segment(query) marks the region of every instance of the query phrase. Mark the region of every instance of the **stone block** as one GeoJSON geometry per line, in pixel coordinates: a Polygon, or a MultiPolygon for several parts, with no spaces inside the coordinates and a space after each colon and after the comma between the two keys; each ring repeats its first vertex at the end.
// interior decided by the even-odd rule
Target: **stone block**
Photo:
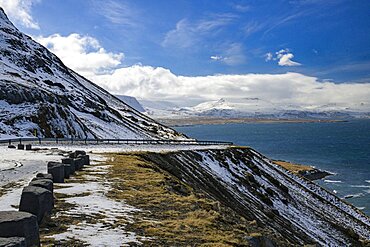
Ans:
{"type": "Polygon", "coordinates": [[[75,168],[75,163],[73,158],[64,158],[63,160],[62,158],[62,163],[65,164],[69,164],[70,166],[70,175],[73,175],[74,174],[76,169],[75,168]]]}
{"type": "Polygon", "coordinates": [[[36,216],[32,214],[26,212],[14,211],[0,211],[0,237],[6,238],[9,237],[19,237],[24,238],[27,246],[40,246],[39,233],[39,229],[36,216]]]}
{"type": "Polygon", "coordinates": [[[47,169],[48,169],[48,173],[52,175],[53,179],[53,182],[58,183],[64,183],[65,174],[64,173],[64,166],[62,163],[56,162],[48,162],[47,169]]]}
{"type": "Polygon", "coordinates": [[[52,180],[43,178],[39,178],[37,177],[33,179],[32,180],[29,184],[29,186],[34,186],[43,188],[49,190],[52,194],[53,192],[53,184],[52,180]]]}
{"type": "Polygon", "coordinates": [[[28,186],[23,189],[20,202],[19,209],[21,211],[30,213],[35,215],[39,224],[41,223],[45,216],[50,215],[54,204],[53,194],[48,190],[40,187],[32,186],[28,186]]]}

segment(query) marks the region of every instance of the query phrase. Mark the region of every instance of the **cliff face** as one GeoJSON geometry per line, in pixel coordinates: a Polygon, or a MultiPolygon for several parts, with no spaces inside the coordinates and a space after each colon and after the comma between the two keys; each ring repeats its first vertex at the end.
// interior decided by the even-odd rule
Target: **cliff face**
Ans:
{"type": "Polygon", "coordinates": [[[245,148],[231,148],[224,150],[214,150],[182,151],[170,153],[153,153],[139,154],[142,158],[149,162],[153,163],[175,176],[183,182],[200,191],[205,192],[210,196],[233,210],[238,214],[249,220],[257,220],[258,224],[273,231],[277,237],[285,239],[291,243],[300,245],[312,243],[317,243],[323,245],[339,246],[358,245],[361,239],[370,239],[370,219],[354,207],[342,201],[334,195],[312,182],[297,176],[274,164],[268,159],[253,149],[245,148]]]}
{"type": "Polygon", "coordinates": [[[65,66],[60,59],[45,48],[17,29],[8,19],[0,6],[0,137],[15,136],[31,136],[35,128],[42,137],[109,138],[185,138],[181,134],[158,123],[130,107],[119,99],[80,75],[65,66]]]}

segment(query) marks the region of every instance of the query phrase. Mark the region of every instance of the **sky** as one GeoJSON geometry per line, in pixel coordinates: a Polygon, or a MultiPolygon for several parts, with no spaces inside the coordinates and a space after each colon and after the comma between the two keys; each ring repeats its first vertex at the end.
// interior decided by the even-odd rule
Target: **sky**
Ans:
{"type": "Polygon", "coordinates": [[[369,103],[370,91],[370,1],[365,0],[214,0],[46,0],[0,0],[0,4],[17,28],[29,35],[60,57],[65,64],[115,94],[124,94],[151,100],[168,100],[184,106],[221,98],[259,97],[267,100],[305,105],[369,103]]]}

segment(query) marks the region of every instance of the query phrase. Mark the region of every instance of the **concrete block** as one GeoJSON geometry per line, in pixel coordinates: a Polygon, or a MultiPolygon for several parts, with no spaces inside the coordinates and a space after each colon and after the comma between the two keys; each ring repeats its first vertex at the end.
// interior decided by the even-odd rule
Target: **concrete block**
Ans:
{"type": "Polygon", "coordinates": [[[24,150],[24,144],[18,144],[17,146],[19,150],[24,150]]]}
{"type": "Polygon", "coordinates": [[[52,174],[38,173],[36,176],[36,178],[47,179],[53,180],[53,178],[52,174]]]}
{"type": "Polygon", "coordinates": [[[64,176],[65,178],[64,170],[64,166],[62,163],[56,162],[48,162],[47,169],[48,167],[48,173],[52,175],[53,179],[53,182],[58,183],[64,183],[64,176]]]}
{"type": "Polygon", "coordinates": [[[69,178],[70,176],[71,165],[69,164],[63,164],[64,166],[64,174],[65,178],[69,178]]]}
{"type": "Polygon", "coordinates": [[[48,190],[40,187],[32,186],[28,186],[23,189],[20,202],[19,209],[21,211],[30,213],[35,215],[39,224],[41,223],[45,216],[50,215],[54,204],[53,194],[48,190]]]}
{"type": "Polygon", "coordinates": [[[34,186],[43,188],[49,190],[52,194],[53,192],[53,184],[52,180],[43,178],[39,178],[37,177],[33,179],[32,180],[29,184],[29,186],[34,186]]]}
{"type": "Polygon", "coordinates": [[[27,246],[40,246],[39,233],[39,229],[36,216],[26,212],[14,211],[0,211],[0,237],[6,238],[9,237],[19,237],[24,238],[27,246]]]}
{"type": "Polygon", "coordinates": [[[69,164],[70,166],[70,175],[73,175],[74,174],[76,169],[75,168],[75,163],[73,158],[64,158],[63,160],[62,158],[62,163],[65,164],[69,164]]]}
{"type": "Polygon", "coordinates": [[[26,146],[25,144],[25,149],[29,151],[32,150],[32,145],[31,144],[27,144],[26,146]]]}

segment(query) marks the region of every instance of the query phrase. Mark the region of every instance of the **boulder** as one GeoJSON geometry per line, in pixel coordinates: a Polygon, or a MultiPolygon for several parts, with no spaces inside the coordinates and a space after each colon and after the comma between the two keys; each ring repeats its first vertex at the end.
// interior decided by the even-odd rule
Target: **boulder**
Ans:
{"type": "Polygon", "coordinates": [[[14,237],[4,238],[0,237],[0,247],[26,247],[26,241],[24,237],[14,237]]]}
{"type": "Polygon", "coordinates": [[[43,178],[39,178],[37,177],[33,179],[32,180],[29,184],[29,186],[34,186],[43,188],[49,190],[52,194],[53,192],[53,184],[52,180],[43,178]]]}
{"type": "Polygon", "coordinates": [[[56,162],[48,162],[48,173],[52,175],[53,179],[53,182],[58,183],[64,183],[64,176],[65,178],[64,170],[64,166],[62,163],[56,162]]]}
{"type": "Polygon", "coordinates": [[[32,150],[32,145],[31,144],[27,144],[25,147],[26,150],[32,150]]]}
{"type": "Polygon", "coordinates": [[[21,211],[30,213],[34,214],[37,218],[38,223],[40,224],[46,215],[50,215],[54,204],[53,194],[48,190],[44,188],[33,186],[28,186],[23,189],[20,202],[19,209],[21,211]]]}
{"type": "Polygon", "coordinates": [[[63,164],[64,166],[64,176],[65,178],[69,178],[70,176],[71,165],[69,164],[63,164]]]}
{"type": "Polygon", "coordinates": [[[80,157],[75,159],[74,158],[75,167],[76,171],[81,170],[83,167],[84,163],[84,159],[80,157]]]}
{"type": "Polygon", "coordinates": [[[47,179],[53,180],[53,178],[52,174],[38,173],[36,176],[36,178],[47,179]]]}
{"type": "Polygon", "coordinates": [[[62,163],[65,164],[69,164],[70,166],[70,174],[72,175],[74,174],[76,169],[75,168],[75,163],[73,158],[64,158],[63,160],[62,158],[62,163]]]}
{"type": "Polygon", "coordinates": [[[15,149],[17,147],[13,145],[8,145],[8,148],[13,149],[15,149]]]}
{"type": "Polygon", "coordinates": [[[82,150],[76,150],[75,153],[77,156],[80,155],[86,155],[86,152],[82,150]]]}
{"type": "Polygon", "coordinates": [[[20,150],[24,150],[24,144],[18,144],[18,149],[20,150]]]}
{"type": "Polygon", "coordinates": [[[25,239],[25,246],[39,246],[39,229],[36,216],[26,212],[12,211],[0,211],[0,237],[6,238],[9,237],[20,237],[25,239]]]}
{"type": "Polygon", "coordinates": [[[89,165],[90,164],[90,160],[89,155],[78,155],[77,158],[81,158],[83,161],[83,167],[85,165],[89,165]]]}

